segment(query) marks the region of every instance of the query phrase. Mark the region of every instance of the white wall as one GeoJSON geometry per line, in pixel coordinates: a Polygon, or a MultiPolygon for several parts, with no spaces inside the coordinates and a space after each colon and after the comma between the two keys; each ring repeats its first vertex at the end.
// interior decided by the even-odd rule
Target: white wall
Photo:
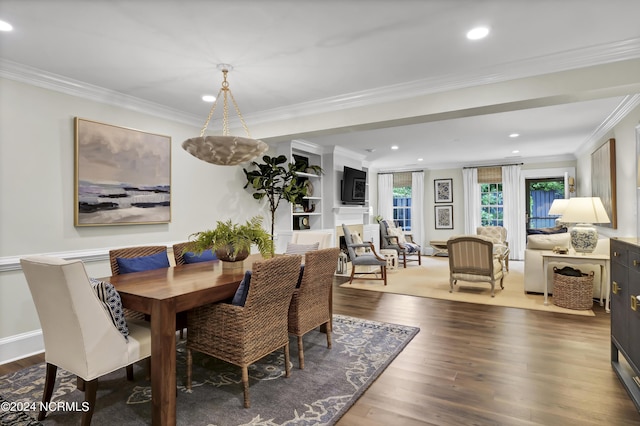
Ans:
{"type": "MultiPolygon", "coordinates": [[[[196,159],[181,148],[182,141],[199,133],[201,129],[120,108],[102,104],[6,79],[0,79],[0,197],[2,205],[0,212],[0,319],[0,363],[3,343],[13,342],[15,336],[38,330],[40,326],[24,277],[15,267],[18,258],[24,255],[40,253],[64,253],[82,257],[84,253],[104,253],[112,247],[185,241],[191,233],[214,226],[216,220],[244,220],[256,214],[263,214],[267,226],[268,212],[243,189],[245,177],[241,167],[215,166],[196,159]],[[172,136],[172,220],[170,224],[88,227],[74,227],[74,131],[73,120],[76,116],[110,124],[172,136]]],[[[108,263],[103,257],[99,261],[86,263],[89,273],[97,277],[111,275],[108,263]]]]}
{"type": "Polygon", "coordinates": [[[637,164],[636,141],[636,127],[640,125],[640,106],[634,109],[614,127],[613,131],[601,139],[593,142],[578,158],[577,165],[577,176],[576,180],[578,196],[591,196],[591,153],[607,140],[611,138],[615,138],[616,159],[617,230],[605,227],[597,227],[600,234],[612,237],[637,237],[639,232],[637,216],[638,212],[636,162],[637,164]]]}

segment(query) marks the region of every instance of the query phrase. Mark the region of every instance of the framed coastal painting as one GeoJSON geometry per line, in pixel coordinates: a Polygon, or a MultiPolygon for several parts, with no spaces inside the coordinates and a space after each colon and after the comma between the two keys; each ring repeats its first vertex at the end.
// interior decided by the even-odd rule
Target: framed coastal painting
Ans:
{"type": "Polygon", "coordinates": [[[616,185],[616,174],[615,139],[609,139],[591,154],[591,178],[592,196],[600,198],[608,215],[610,220],[610,224],[599,224],[599,226],[608,226],[617,230],[616,185]]]}
{"type": "Polygon", "coordinates": [[[171,221],[171,137],[99,122],[76,117],[74,121],[75,129],[75,207],[74,222],[75,226],[150,224],[167,223],[171,221]]]}
{"type": "Polygon", "coordinates": [[[435,206],[435,229],[453,229],[453,205],[444,205],[442,206],[435,206]]]}
{"type": "Polygon", "coordinates": [[[434,199],[435,203],[449,203],[453,202],[452,193],[452,179],[434,179],[434,199]]]}

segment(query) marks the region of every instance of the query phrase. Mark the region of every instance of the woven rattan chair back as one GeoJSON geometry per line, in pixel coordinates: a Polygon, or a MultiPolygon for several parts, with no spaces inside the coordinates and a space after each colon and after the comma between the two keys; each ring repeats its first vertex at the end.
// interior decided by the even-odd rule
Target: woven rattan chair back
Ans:
{"type": "Polygon", "coordinates": [[[301,262],[301,255],[290,255],[253,263],[251,282],[244,307],[225,303],[216,303],[189,310],[187,341],[187,389],[191,387],[192,349],[241,367],[244,392],[244,407],[250,407],[249,395],[248,366],[279,348],[284,348],[286,377],[290,375],[288,324],[288,308],[298,280],[301,262]]]}
{"type": "Polygon", "coordinates": [[[134,258],[153,255],[155,254],[167,252],[167,246],[140,246],[138,247],[134,247],[115,249],[109,251],[109,257],[112,275],[120,275],[120,271],[118,263],[116,259],[119,258],[134,258]]]}
{"type": "Polygon", "coordinates": [[[328,348],[331,348],[331,302],[333,279],[338,259],[340,248],[336,247],[314,251],[310,251],[305,254],[305,266],[300,286],[293,294],[289,308],[288,328],[290,333],[298,337],[299,368],[304,369],[304,356],[302,336],[317,327],[326,324],[325,328],[328,348]]]}
{"type": "Polygon", "coordinates": [[[184,252],[186,247],[188,246],[189,242],[184,242],[182,243],[178,243],[173,245],[172,248],[174,258],[176,266],[183,265],[186,263],[184,259],[184,252]]]}

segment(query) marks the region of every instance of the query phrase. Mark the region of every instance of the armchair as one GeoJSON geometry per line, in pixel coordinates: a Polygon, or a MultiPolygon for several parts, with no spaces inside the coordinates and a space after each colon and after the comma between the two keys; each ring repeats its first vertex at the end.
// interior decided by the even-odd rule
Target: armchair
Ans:
{"type": "Polygon", "coordinates": [[[502,261],[494,256],[493,249],[493,243],[489,238],[480,236],[461,236],[450,238],[447,243],[449,257],[450,277],[450,292],[453,292],[453,287],[459,280],[471,282],[486,282],[491,284],[491,297],[495,297],[494,290],[496,281],[500,280],[500,287],[504,288],[503,282],[504,276],[502,261]]]}
{"type": "MultiPolygon", "coordinates": [[[[350,281],[351,284],[355,276],[355,272],[356,266],[379,266],[381,269],[381,278],[371,278],[376,279],[383,280],[385,285],[387,285],[387,272],[386,270],[387,264],[386,260],[378,255],[375,250],[373,243],[369,242],[357,244],[353,241],[350,231],[346,225],[342,224],[345,242],[352,265],[350,281]],[[367,248],[371,251],[360,254],[356,253],[358,248],[367,248]]],[[[365,274],[369,275],[374,274],[377,276],[377,272],[361,272],[358,274],[365,274]]]]}
{"type": "Polygon", "coordinates": [[[488,237],[494,242],[494,254],[504,263],[506,272],[509,272],[509,257],[510,251],[507,239],[507,229],[501,226],[482,226],[477,228],[477,235],[488,237]]]}
{"type": "Polygon", "coordinates": [[[407,266],[407,261],[417,261],[420,266],[421,264],[421,246],[415,243],[411,235],[407,234],[404,234],[401,228],[396,227],[394,221],[387,220],[381,220],[380,225],[381,242],[380,240],[381,249],[393,249],[397,251],[399,260],[402,262],[405,269],[407,266]]]}
{"type": "MultiPolygon", "coordinates": [[[[127,367],[127,378],[133,380],[132,364],[150,356],[151,348],[151,335],[149,326],[141,321],[128,319],[126,325],[129,334],[125,337],[115,325],[108,308],[99,299],[93,289],[83,264],[80,260],[68,261],[48,256],[30,256],[20,260],[21,265],[34,301],[42,329],[45,349],[46,372],[42,402],[46,404],[50,402],[53,393],[58,366],[78,377],[78,388],[85,392],[85,401],[89,403],[89,410],[82,414],[82,425],[89,425],[93,414],[99,377],[123,367],[127,367]]],[[[44,420],[47,411],[39,411],[38,420],[44,420]]]]}

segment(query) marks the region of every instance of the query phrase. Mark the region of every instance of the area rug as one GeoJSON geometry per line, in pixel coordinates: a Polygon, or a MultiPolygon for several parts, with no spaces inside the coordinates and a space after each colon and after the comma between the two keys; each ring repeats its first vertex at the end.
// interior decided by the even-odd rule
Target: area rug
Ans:
{"type": "MultiPolygon", "coordinates": [[[[332,350],[326,347],[326,335],[318,331],[313,331],[304,336],[305,370],[298,369],[297,338],[291,337],[290,344],[292,369],[290,378],[284,378],[284,354],[280,350],[249,367],[251,408],[244,409],[240,368],[201,354],[194,352],[193,387],[190,393],[184,386],[186,375],[186,353],[183,340],[179,342],[177,348],[178,375],[177,406],[177,424],[217,426],[232,425],[330,425],[335,423],[354,403],[419,331],[420,328],[365,320],[339,315],[333,316],[332,350]]],[[[91,425],[150,425],[151,413],[151,390],[142,367],[135,366],[135,381],[127,382],[124,369],[105,376],[99,380],[96,408],[91,425]]],[[[0,393],[6,400],[18,403],[33,403],[41,400],[46,366],[42,363],[0,378],[0,393]]],[[[75,377],[59,368],[52,401],[79,402],[83,400],[83,393],[75,389],[75,377]]],[[[45,425],[78,424],[82,413],[58,411],[50,413],[41,424],[45,425]]],[[[32,425],[38,422],[27,423],[30,419],[2,418],[0,410],[1,425],[32,425]]],[[[33,418],[37,418],[37,412],[26,412],[33,418]]]]}
{"type": "Polygon", "coordinates": [[[552,303],[552,297],[549,297],[549,305],[544,306],[544,296],[539,294],[525,294],[524,289],[524,261],[510,261],[509,270],[504,280],[504,289],[500,289],[499,283],[496,284],[495,297],[490,297],[490,284],[458,281],[452,293],[450,293],[448,257],[431,257],[423,256],[421,265],[412,262],[407,264],[407,268],[400,268],[388,271],[387,277],[388,285],[384,286],[383,282],[379,280],[356,279],[351,285],[347,282],[340,287],[400,294],[471,303],[509,307],[587,316],[596,316],[592,310],[577,310],[558,307],[552,303]]]}

